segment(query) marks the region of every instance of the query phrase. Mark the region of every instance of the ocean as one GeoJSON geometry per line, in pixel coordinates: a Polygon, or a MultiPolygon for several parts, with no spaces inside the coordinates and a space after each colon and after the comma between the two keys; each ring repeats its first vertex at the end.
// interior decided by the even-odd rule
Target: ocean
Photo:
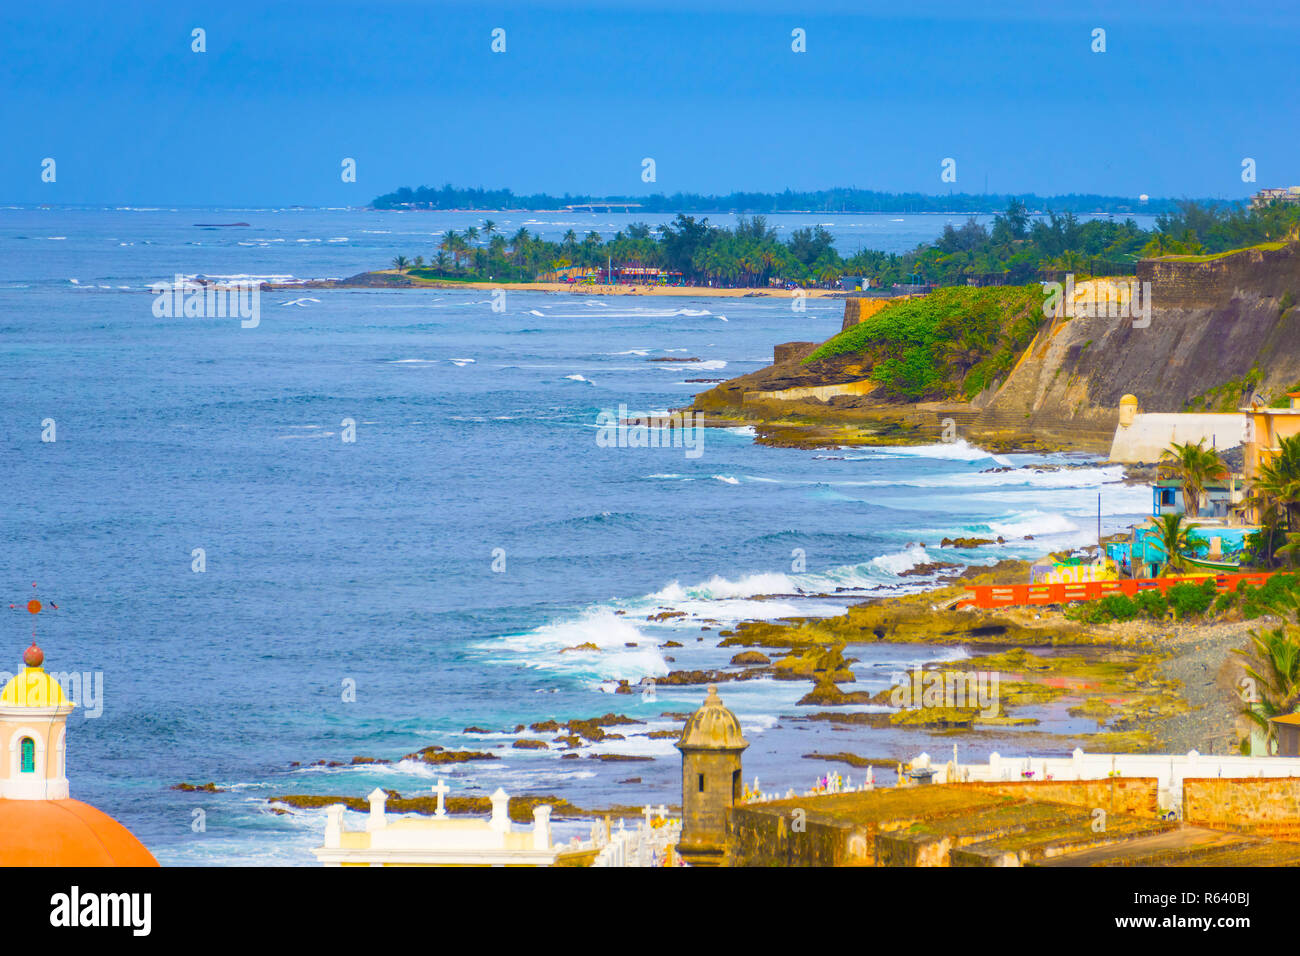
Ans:
{"type": "MultiPolygon", "coordinates": [[[[716,647],[718,631],[743,620],[837,613],[854,601],[923,585],[898,573],[935,559],[987,563],[1095,541],[1098,494],[1107,533],[1146,513],[1149,491],[1121,484],[1121,470],[1078,456],[993,456],[967,445],[817,451],[758,447],[747,428],[707,429],[698,458],[679,447],[606,448],[596,442],[602,411],[667,412],[716,380],[761,368],[781,341],[825,339],[840,328],[842,302],[812,298],[796,313],[787,299],[586,296],[510,292],[500,313],[484,291],[295,290],[264,293],[256,329],[229,318],[156,318],[148,284],[186,275],[326,278],[386,266],[394,255],[433,254],[439,231],[479,222],[480,215],[316,210],[8,209],[0,211],[0,581],[8,604],[0,669],[16,671],[34,620],[20,608],[35,590],[48,607],[34,622],[49,670],[99,674],[103,699],[69,718],[67,762],[72,794],[119,818],[167,865],[313,865],[324,811],[275,812],[270,796],[307,793],[362,797],[376,786],[418,796],[443,777],[456,795],[552,793],[585,807],[678,803],[681,767],[672,739],[648,737],[703,700],[703,687],[657,687],[654,700],[610,693],[614,683],[725,665],[736,649],[716,647]],[[558,752],[512,749],[516,725],[611,713],[644,720],[564,761],[558,752]],[[427,746],[490,751],[498,758],[452,765],[350,765],[354,756],[392,759],[427,746]],[[1006,545],[940,553],[940,538],[1003,535],[1006,545]],[[172,786],[216,782],[222,793],[183,793],[172,786]],[[247,228],[201,228],[196,223],[238,221],[247,228]],[[605,762],[598,753],[652,758],[605,762]]],[[[719,686],[750,740],[744,776],[767,790],[807,787],[825,771],[862,772],[801,756],[819,750],[906,760],[925,748],[942,757],[956,738],[791,720],[808,683],[755,680],[719,686]]],[[[847,253],[860,245],[902,251],[962,217],[773,216],[781,230],[824,222],[847,253]]],[[[858,689],[879,690],[914,662],[967,655],[962,648],[851,646],[858,689]]],[[[638,217],[599,214],[487,213],[507,235],[523,223],[549,237],[595,228],[607,234],[638,217]]],[[[1017,746],[1013,731],[961,744],[964,758],[1017,746]]],[[[1082,726],[1058,708],[1040,708],[1037,731],[1066,732],[1082,726]]]]}

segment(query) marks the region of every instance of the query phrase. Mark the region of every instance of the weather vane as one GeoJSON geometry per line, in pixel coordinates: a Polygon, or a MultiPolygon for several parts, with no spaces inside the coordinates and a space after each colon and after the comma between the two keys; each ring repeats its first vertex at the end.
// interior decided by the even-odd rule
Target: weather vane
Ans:
{"type": "MultiPolygon", "coordinates": [[[[35,595],[26,604],[26,609],[33,617],[33,627],[32,636],[34,645],[36,636],[35,627],[35,616],[41,612],[44,606],[40,600],[35,595]]],[[[52,609],[57,609],[57,605],[52,602],[48,605],[52,609]]],[[[18,605],[14,604],[10,604],[10,609],[17,609],[18,605]]],[[[32,585],[33,589],[37,588],[37,583],[33,581],[32,585]]]]}

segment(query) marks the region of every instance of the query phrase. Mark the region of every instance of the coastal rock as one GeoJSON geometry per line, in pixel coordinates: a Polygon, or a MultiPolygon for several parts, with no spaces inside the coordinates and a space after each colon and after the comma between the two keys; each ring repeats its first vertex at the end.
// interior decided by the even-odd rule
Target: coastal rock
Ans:
{"type": "Polygon", "coordinates": [[[663,611],[656,614],[649,615],[646,621],[653,622],[660,622],[687,617],[687,613],[683,611],[663,611]]]}
{"type": "Polygon", "coordinates": [[[872,702],[872,694],[867,691],[860,691],[848,692],[842,691],[828,675],[823,675],[818,680],[812,690],[797,702],[797,706],[821,705],[826,706],[839,706],[851,704],[867,704],[872,702]]]}
{"type": "Polygon", "coordinates": [[[899,761],[891,758],[874,758],[864,757],[845,752],[833,753],[824,753],[815,752],[802,755],[803,759],[821,760],[846,763],[856,768],[877,767],[895,769],[899,761]]]}
{"type": "Polygon", "coordinates": [[[511,747],[515,749],[549,750],[549,746],[545,741],[530,739],[520,739],[512,742],[511,747]]]}
{"type": "Polygon", "coordinates": [[[747,651],[736,654],[730,661],[730,665],[767,665],[771,663],[770,658],[760,652],[754,651],[747,651]]]}
{"type": "Polygon", "coordinates": [[[213,793],[226,792],[226,788],[217,785],[213,782],[197,785],[191,784],[187,782],[180,782],[169,789],[185,792],[198,792],[213,793]]]}
{"type": "Polygon", "coordinates": [[[496,760],[500,759],[497,755],[485,752],[465,750],[457,751],[450,751],[438,746],[430,746],[406,755],[401,760],[414,760],[436,765],[466,762],[480,760],[496,760]]]}
{"type": "Polygon", "coordinates": [[[612,753],[603,753],[601,754],[589,754],[588,757],[590,758],[608,762],[638,762],[653,761],[654,757],[639,755],[632,755],[612,753]]]}

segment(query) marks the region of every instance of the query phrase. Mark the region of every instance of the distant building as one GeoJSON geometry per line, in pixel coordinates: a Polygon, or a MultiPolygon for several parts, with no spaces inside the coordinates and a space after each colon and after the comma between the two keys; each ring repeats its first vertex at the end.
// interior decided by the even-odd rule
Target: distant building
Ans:
{"type": "Polygon", "coordinates": [[[1279,201],[1292,204],[1300,204],[1300,185],[1280,188],[1266,188],[1262,189],[1252,197],[1250,205],[1252,209],[1263,207],[1274,201],[1279,201]]]}
{"type": "Polygon", "coordinates": [[[1280,452],[1280,439],[1300,436],[1300,391],[1288,392],[1289,407],[1275,408],[1262,405],[1254,405],[1241,409],[1247,420],[1244,448],[1245,475],[1249,479],[1254,479],[1260,468],[1280,452]]]}
{"type": "Polygon", "coordinates": [[[1276,735],[1276,755],[1293,757],[1300,756],[1300,714],[1293,713],[1269,718],[1269,722],[1273,725],[1276,735]]]}

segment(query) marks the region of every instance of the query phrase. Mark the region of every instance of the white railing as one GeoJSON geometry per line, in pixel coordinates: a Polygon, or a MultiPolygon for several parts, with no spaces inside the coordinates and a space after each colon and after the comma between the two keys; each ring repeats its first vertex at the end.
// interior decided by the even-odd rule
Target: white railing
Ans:
{"type": "Polygon", "coordinates": [[[1158,781],[1160,806],[1167,811],[1181,808],[1183,780],[1189,778],[1239,778],[1300,777],[1300,757],[1259,757],[1236,755],[1203,755],[1194,750],[1184,754],[1088,754],[1077,748],[1069,757],[1004,757],[994,752],[984,764],[949,763],[931,768],[929,755],[923,753],[911,762],[912,769],[930,768],[934,771],[933,783],[1038,780],[1094,780],[1111,778],[1155,777],[1158,781]]]}

